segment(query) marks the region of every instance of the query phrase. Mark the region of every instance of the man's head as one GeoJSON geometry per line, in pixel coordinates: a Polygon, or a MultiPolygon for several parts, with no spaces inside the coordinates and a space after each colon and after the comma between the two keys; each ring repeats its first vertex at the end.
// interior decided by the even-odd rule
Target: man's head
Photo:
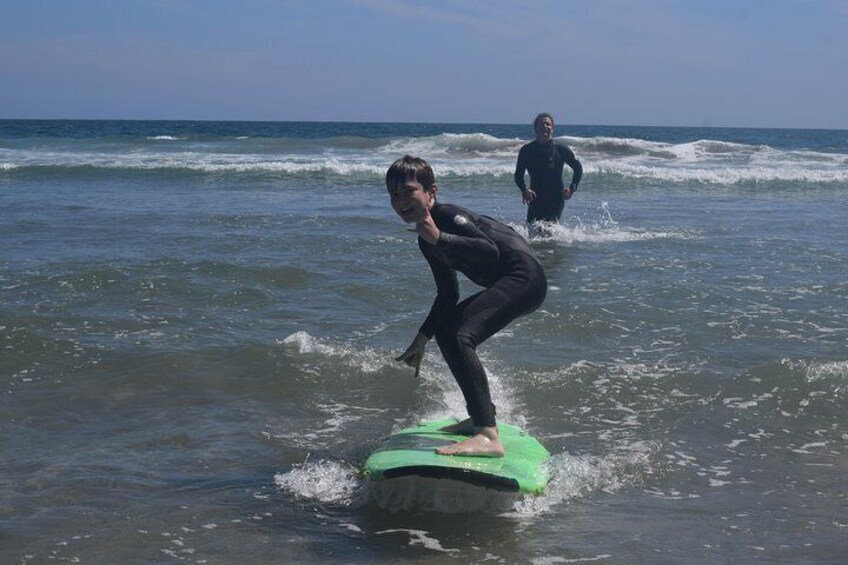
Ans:
{"type": "Polygon", "coordinates": [[[534,128],[537,141],[544,142],[550,141],[553,137],[554,121],[553,117],[550,113],[544,112],[539,114],[538,114],[534,120],[534,128]]]}

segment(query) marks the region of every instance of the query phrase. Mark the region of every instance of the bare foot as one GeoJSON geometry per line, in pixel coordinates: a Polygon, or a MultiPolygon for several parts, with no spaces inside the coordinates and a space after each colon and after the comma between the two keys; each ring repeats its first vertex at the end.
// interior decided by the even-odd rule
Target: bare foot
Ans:
{"type": "Polygon", "coordinates": [[[476,428],[470,418],[469,418],[462,421],[440,428],[440,431],[453,434],[473,436],[476,432],[476,428]]]}
{"type": "Polygon", "coordinates": [[[478,428],[478,433],[466,440],[436,450],[436,453],[442,455],[487,457],[498,458],[503,457],[505,452],[503,446],[498,437],[497,428],[478,428]]]}

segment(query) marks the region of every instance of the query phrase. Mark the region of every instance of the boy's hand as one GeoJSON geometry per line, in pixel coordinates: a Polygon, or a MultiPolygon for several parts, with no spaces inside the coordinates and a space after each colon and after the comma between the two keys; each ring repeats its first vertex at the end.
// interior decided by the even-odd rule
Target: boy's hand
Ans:
{"type": "Polygon", "coordinates": [[[571,187],[564,187],[562,191],[562,195],[565,200],[569,200],[572,196],[574,191],[571,187]]]}
{"type": "Polygon", "coordinates": [[[426,210],[426,214],[424,218],[416,223],[416,230],[419,236],[428,243],[434,245],[437,243],[440,235],[440,230],[436,225],[431,215],[429,210],[426,210]]]}
{"type": "Polygon", "coordinates": [[[403,362],[408,365],[415,368],[415,378],[419,377],[420,371],[420,365],[423,359],[425,348],[429,339],[419,332],[405,352],[395,359],[397,361],[403,362]]]}
{"type": "Polygon", "coordinates": [[[536,196],[535,191],[532,190],[532,187],[522,190],[522,199],[524,204],[528,204],[534,200],[536,196]]]}

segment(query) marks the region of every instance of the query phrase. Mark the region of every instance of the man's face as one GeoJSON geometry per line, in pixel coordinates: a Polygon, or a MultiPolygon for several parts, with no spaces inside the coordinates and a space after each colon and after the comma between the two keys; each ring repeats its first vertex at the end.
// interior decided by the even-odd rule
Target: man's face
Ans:
{"type": "Polygon", "coordinates": [[[535,129],[537,140],[542,142],[546,142],[552,140],[554,126],[553,122],[549,117],[544,117],[535,123],[535,129]]]}

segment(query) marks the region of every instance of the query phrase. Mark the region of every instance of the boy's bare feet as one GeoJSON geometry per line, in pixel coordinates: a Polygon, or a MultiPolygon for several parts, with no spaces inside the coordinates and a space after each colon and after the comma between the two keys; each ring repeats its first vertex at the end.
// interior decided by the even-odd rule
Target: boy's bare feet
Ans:
{"type": "Polygon", "coordinates": [[[498,437],[497,427],[484,427],[482,428],[477,428],[477,433],[468,439],[448,446],[437,449],[435,452],[441,455],[470,456],[487,457],[499,458],[504,456],[504,448],[498,437]]]}
{"type": "Polygon", "coordinates": [[[473,436],[476,432],[476,429],[470,417],[465,420],[440,428],[440,431],[453,434],[473,436]]]}

